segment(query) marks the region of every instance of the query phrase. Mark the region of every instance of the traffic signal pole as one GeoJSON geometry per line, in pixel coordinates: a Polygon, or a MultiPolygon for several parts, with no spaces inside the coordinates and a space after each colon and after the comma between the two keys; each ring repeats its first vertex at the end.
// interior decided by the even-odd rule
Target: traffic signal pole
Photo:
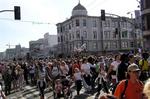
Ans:
{"type": "Polygon", "coordinates": [[[0,13],[5,12],[14,12],[14,19],[16,20],[20,20],[21,19],[20,10],[20,6],[14,6],[14,10],[1,10],[0,13]]]}

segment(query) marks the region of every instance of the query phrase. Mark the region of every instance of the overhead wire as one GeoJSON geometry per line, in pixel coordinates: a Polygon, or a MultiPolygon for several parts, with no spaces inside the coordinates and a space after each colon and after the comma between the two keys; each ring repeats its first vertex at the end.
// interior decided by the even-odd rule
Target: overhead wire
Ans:
{"type": "Polygon", "coordinates": [[[0,20],[13,21],[14,22],[15,21],[28,23],[37,24],[49,24],[54,25],[56,23],[43,22],[33,21],[29,21],[19,20],[15,20],[7,18],[0,18],[0,20]]]}

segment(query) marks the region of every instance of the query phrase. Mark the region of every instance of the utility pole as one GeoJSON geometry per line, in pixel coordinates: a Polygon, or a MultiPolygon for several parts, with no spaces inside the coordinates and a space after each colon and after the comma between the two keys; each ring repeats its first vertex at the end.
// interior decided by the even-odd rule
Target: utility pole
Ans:
{"type": "Polygon", "coordinates": [[[101,32],[100,30],[101,34],[101,45],[102,55],[104,53],[105,55],[104,51],[105,51],[104,46],[103,42],[104,44],[103,37],[103,21],[105,21],[105,10],[101,10],[101,16],[100,20],[101,18],[100,22],[100,26],[101,32]]]}

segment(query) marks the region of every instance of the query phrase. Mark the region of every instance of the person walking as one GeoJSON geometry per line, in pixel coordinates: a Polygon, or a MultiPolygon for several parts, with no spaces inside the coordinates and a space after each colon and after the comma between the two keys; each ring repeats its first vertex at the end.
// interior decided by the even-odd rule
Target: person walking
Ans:
{"type": "Polygon", "coordinates": [[[7,67],[5,73],[4,71],[3,77],[5,88],[5,94],[8,95],[10,94],[11,89],[11,85],[12,79],[11,72],[9,67],[7,67]]]}
{"type": "Polygon", "coordinates": [[[91,91],[91,75],[92,77],[91,72],[90,67],[91,66],[87,65],[87,59],[85,58],[84,57],[82,61],[81,70],[82,74],[83,84],[87,92],[91,91]]]}
{"type": "Polygon", "coordinates": [[[81,75],[82,77],[80,70],[77,68],[76,67],[74,73],[75,71],[74,76],[74,78],[76,87],[77,95],[81,94],[80,93],[80,91],[82,87],[82,79],[81,75]]]}
{"type": "Polygon", "coordinates": [[[46,87],[46,82],[44,78],[45,77],[40,77],[37,83],[38,85],[39,90],[40,94],[40,99],[44,99],[44,91],[46,87]]]}
{"type": "Polygon", "coordinates": [[[126,79],[126,74],[128,66],[128,55],[126,54],[122,54],[120,58],[121,62],[118,66],[117,73],[117,78],[118,82],[124,79],[126,79]]]}
{"type": "Polygon", "coordinates": [[[128,66],[127,71],[128,75],[128,79],[120,81],[120,83],[118,84],[114,94],[117,98],[118,99],[143,99],[143,95],[142,93],[143,89],[143,85],[142,81],[139,80],[140,71],[140,67],[139,69],[138,65],[134,64],[132,64],[128,66]]]}

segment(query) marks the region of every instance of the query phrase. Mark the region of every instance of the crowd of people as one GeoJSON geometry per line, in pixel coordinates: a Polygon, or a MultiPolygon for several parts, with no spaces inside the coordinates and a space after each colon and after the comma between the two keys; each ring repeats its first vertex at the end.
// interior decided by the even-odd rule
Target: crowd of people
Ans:
{"type": "MultiPolygon", "coordinates": [[[[114,55],[96,56],[92,56],[92,55],[85,57],[72,58],[46,59],[42,59],[26,61],[22,60],[14,61],[1,61],[0,64],[0,73],[2,76],[1,82],[4,81],[4,91],[6,96],[10,94],[11,94],[12,91],[15,92],[22,90],[24,86],[28,85],[32,86],[36,86],[39,90],[41,99],[44,99],[44,92],[45,88],[48,88],[49,90],[53,90],[57,88],[62,88],[60,85],[61,81],[59,80],[61,76],[65,77],[69,77],[75,83],[77,95],[80,95],[80,91],[83,87],[84,88],[86,92],[90,92],[94,89],[96,89],[97,94],[101,95],[101,90],[102,90],[108,95],[102,96],[100,96],[100,99],[113,99],[146,99],[146,95],[150,95],[150,86],[149,88],[150,84],[146,84],[145,85],[145,81],[150,77],[150,64],[148,61],[149,54],[148,53],[144,53],[136,55],[135,55],[131,53],[125,53],[121,54],[119,53],[114,55]],[[113,89],[110,91],[111,87],[113,89]]],[[[59,92],[58,91],[57,89],[55,93],[59,92]]]]}

